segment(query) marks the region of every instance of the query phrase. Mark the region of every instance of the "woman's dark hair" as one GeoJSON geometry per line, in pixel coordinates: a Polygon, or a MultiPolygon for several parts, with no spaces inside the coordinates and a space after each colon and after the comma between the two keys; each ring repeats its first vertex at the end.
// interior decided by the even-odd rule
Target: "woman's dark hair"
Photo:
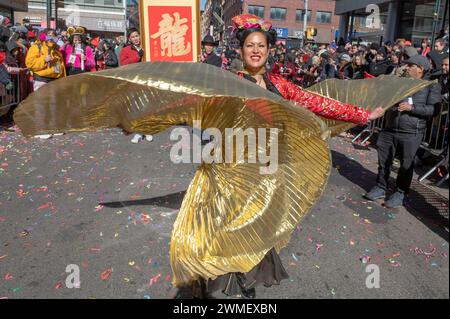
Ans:
{"type": "Polygon", "coordinates": [[[81,42],[84,46],[86,43],[86,39],[85,35],[79,34],[73,34],[71,37],[70,35],[69,42],[72,46],[74,41],[75,36],[79,37],[81,41],[81,42]]]}
{"type": "Polygon", "coordinates": [[[286,56],[286,58],[287,62],[294,63],[296,58],[295,54],[291,53],[288,53],[286,56]]]}
{"type": "Polygon", "coordinates": [[[131,28],[127,30],[127,39],[129,39],[132,33],[137,32],[138,34],[140,33],[138,29],[136,28],[131,28]]]}
{"type": "Polygon", "coordinates": [[[260,29],[253,28],[249,28],[249,29],[238,30],[236,34],[236,38],[239,42],[240,43],[240,47],[243,48],[246,38],[251,34],[255,32],[259,32],[265,35],[267,40],[268,46],[270,47],[275,45],[277,40],[277,35],[276,30],[272,29],[268,31],[264,31],[260,29]]]}

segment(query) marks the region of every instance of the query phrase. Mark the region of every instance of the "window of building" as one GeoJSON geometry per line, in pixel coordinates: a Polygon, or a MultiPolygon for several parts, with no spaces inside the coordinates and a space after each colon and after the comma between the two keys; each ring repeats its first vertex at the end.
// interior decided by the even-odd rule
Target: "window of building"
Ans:
{"type": "MultiPolygon", "coordinates": [[[[296,22],[302,22],[304,21],[304,17],[305,11],[304,9],[297,9],[296,12],[296,22]]],[[[307,13],[307,21],[310,22],[311,20],[311,10],[308,10],[307,13]]]]}
{"type": "Polygon", "coordinates": [[[319,23],[331,23],[332,12],[317,11],[316,16],[316,22],[319,23]]]}
{"type": "Polygon", "coordinates": [[[252,14],[257,16],[261,18],[264,18],[264,6],[256,6],[250,5],[248,8],[249,15],[250,14],[252,14]]]}
{"type": "Polygon", "coordinates": [[[272,7],[270,11],[270,18],[274,20],[286,20],[286,16],[287,10],[286,8],[282,8],[272,7]]]}

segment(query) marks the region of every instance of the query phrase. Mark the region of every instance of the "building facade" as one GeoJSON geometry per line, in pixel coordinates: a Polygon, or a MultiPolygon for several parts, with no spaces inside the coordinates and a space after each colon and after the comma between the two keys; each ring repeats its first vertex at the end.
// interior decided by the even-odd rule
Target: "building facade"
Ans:
{"type": "Polygon", "coordinates": [[[223,23],[222,16],[223,8],[224,4],[229,1],[221,0],[207,0],[205,4],[204,12],[202,13],[201,26],[201,32],[202,38],[209,34],[211,35],[218,41],[222,40],[223,28],[223,23]]]}
{"type": "Polygon", "coordinates": [[[13,0],[15,1],[7,0],[0,0],[0,16],[7,17],[13,21],[14,19],[14,12],[17,11],[27,11],[28,7],[28,0],[13,0]]]}
{"type": "Polygon", "coordinates": [[[374,42],[393,41],[398,38],[404,38],[409,40],[415,45],[420,45],[422,38],[432,38],[449,24],[448,15],[448,0],[411,0],[407,1],[401,0],[390,1],[384,0],[336,0],[336,9],[335,13],[341,16],[339,30],[340,36],[346,39],[359,40],[370,42],[374,42]]]}
{"type": "MultiPolygon", "coordinates": [[[[227,38],[232,27],[232,18],[237,15],[244,13],[250,13],[259,16],[272,23],[278,33],[278,37],[280,41],[294,47],[299,46],[304,33],[305,4],[304,1],[281,0],[226,0],[223,6],[223,10],[224,34],[227,38]]],[[[317,29],[317,34],[314,38],[315,42],[320,43],[329,43],[334,40],[337,31],[339,27],[339,16],[334,15],[335,7],[335,0],[308,0],[308,12],[306,13],[307,23],[307,27],[312,27],[317,29]]]]}
{"type": "MultiPolygon", "coordinates": [[[[125,19],[125,5],[127,0],[52,0],[52,18],[54,18],[56,27],[63,29],[73,25],[77,26],[80,25],[86,27],[91,35],[111,36],[124,34],[128,24],[125,19]]],[[[37,27],[47,27],[47,0],[28,0],[28,10],[25,12],[16,12],[14,18],[15,22],[21,23],[23,19],[29,19],[31,24],[37,27]]],[[[128,0],[130,6],[139,2],[138,0],[128,0]]]]}

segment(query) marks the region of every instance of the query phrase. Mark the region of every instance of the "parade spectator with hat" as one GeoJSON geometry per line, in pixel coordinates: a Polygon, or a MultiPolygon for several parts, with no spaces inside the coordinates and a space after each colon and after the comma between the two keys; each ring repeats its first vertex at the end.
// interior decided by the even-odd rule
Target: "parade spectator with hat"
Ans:
{"type": "Polygon", "coordinates": [[[387,53],[385,48],[381,46],[378,50],[374,61],[373,59],[369,65],[369,72],[371,75],[376,77],[382,75],[391,74],[394,69],[394,67],[391,62],[387,57],[387,53]]]}
{"type": "Polygon", "coordinates": [[[346,80],[354,78],[353,77],[352,59],[349,54],[343,54],[338,58],[339,62],[339,68],[337,74],[336,72],[336,76],[338,79],[342,79],[346,80]]]}
{"type": "Polygon", "coordinates": [[[83,27],[78,27],[76,28],[70,27],[67,31],[69,38],[70,43],[62,47],[61,51],[63,54],[68,75],[74,75],[82,73],[89,72],[95,70],[95,64],[94,53],[91,47],[87,44],[86,39],[86,29],[83,27]]]}
{"type": "MultiPolygon", "coordinates": [[[[29,48],[26,58],[26,66],[31,71],[33,78],[33,89],[36,91],[49,82],[62,78],[66,76],[66,71],[64,62],[64,58],[57,46],[55,39],[52,37],[47,37],[46,32],[42,32],[39,36],[39,39],[29,48]]],[[[52,137],[51,133],[35,136],[42,139],[46,139],[52,137]]]]}
{"type": "MultiPolygon", "coordinates": [[[[364,197],[370,200],[375,200],[385,198],[388,190],[391,167],[396,154],[400,157],[400,166],[396,180],[395,191],[385,202],[386,208],[396,208],[403,205],[406,196],[410,190],[414,169],[414,164],[416,155],[422,141],[428,120],[433,117],[441,102],[441,88],[438,83],[434,83],[419,91],[386,112],[385,121],[385,127],[379,135],[377,143],[378,157],[378,173],[376,184],[364,197]]],[[[407,63],[407,70],[408,76],[414,79],[429,79],[428,75],[431,68],[429,61],[424,57],[418,54],[403,62],[407,63]]]]}
{"type": "Polygon", "coordinates": [[[214,52],[215,47],[217,47],[217,43],[211,35],[206,35],[202,41],[201,43],[203,48],[203,51],[199,58],[200,62],[216,66],[220,68],[221,66],[222,68],[222,59],[217,55],[214,52]]]}

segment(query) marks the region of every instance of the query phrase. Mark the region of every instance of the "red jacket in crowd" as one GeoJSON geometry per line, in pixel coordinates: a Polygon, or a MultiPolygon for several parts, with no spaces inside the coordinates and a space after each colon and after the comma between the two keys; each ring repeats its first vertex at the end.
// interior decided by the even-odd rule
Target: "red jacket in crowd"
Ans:
{"type": "Polygon", "coordinates": [[[141,62],[141,58],[138,51],[131,45],[124,47],[120,52],[120,64],[121,66],[135,63],[141,62]]]}

